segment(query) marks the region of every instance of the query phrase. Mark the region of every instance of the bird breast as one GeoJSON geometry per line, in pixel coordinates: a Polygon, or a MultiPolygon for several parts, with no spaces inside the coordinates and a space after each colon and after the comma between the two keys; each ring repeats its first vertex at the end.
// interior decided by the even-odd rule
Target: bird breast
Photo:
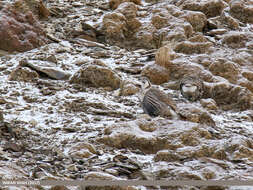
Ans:
{"type": "Polygon", "coordinates": [[[186,84],[182,86],[182,91],[185,93],[192,93],[196,92],[197,88],[197,86],[189,84],[186,84]]]}

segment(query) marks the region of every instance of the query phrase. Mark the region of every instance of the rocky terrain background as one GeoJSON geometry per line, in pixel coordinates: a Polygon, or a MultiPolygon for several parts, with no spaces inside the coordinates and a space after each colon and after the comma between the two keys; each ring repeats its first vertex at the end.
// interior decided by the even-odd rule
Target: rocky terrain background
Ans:
{"type": "MultiPolygon", "coordinates": [[[[134,179],[203,180],[213,179],[218,180],[253,180],[253,48],[253,2],[246,0],[129,0],[50,0],[44,1],[28,0],[8,1],[2,0],[0,4],[0,107],[1,111],[0,144],[0,179],[38,179],[72,180],[93,179],[116,180],[134,179]],[[171,96],[186,119],[170,120],[162,117],[152,118],[144,114],[140,106],[139,95],[140,76],[147,76],[152,83],[171,96]],[[204,81],[205,89],[203,97],[194,103],[182,98],[179,89],[179,83],[182,78],[191,74],[204,81]]],[[[131,189],[135,190],[166,189],[181,189],[186,190],[205,189],[242,189],[243,187],[142,187],[132,187],[87,187],[81,189],[131,189]]],[[[77,187],[33,187],[25,186],[21,188],[9,187],[1,187],[1,189],[77,189],[77,187]]]]}

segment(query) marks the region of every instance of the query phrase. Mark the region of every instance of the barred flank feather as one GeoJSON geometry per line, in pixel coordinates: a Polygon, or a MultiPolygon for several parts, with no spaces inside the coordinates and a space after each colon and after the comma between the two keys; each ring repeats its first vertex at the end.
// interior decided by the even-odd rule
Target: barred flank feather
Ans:
{"type": "Polygon", "coordinates": [[[149,89],[148,89],[144,95],[143,99],[141,103],[142,109],[143,107],[144,112],[152,117],[161,116],[165,117],[169,117],[173,118],[175,115],[176,107],[174,103],[170,97],[162,91],[159,90],[159,89],[152,87],[149,89]]]}
{"type": "Polygon", "coordinates": [[[160,114],[162,107],[161,102],[157,100],[157,98],[153,96],[152,97],[152,92],[151,94],[149,90],[145,95],[143,99],[142,106],[143,109],[145,113],[151,115],[149,116],[155,117],[159,115],[160,115],[160,114]]]}

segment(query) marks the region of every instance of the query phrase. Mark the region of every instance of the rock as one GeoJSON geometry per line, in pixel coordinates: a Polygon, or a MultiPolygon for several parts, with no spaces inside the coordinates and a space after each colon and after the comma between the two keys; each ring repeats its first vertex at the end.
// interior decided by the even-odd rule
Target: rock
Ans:
{"type": "Polygon", "coordinates": [[[113,71],[108,67],[107,68],[103,62],[98,60],[95,60],[89,64],[85,65],[83,65],[79,71],[78,71],[71,77],[70,82],[72,83],[97,87],[110,87],[113,89],[118,89],[120,86],[121,80],[119,76],[113,71]]]}
{"type": "Polygon", "coordinates": [[[39,23],[35,18],[33,14],[29,9],[26,4],[23,0],[19,0],[13,4],[6,7],[1,10],[0,15],[1,13],[0,24],[0,39],[1,43],[0,45],[0,49],[13,52],[13,51],[17,51],[22,52],[30,50],[43,45],[48,42],[47,38],[46,38],[41,25],[39,23]]]}
{"type": "Polygon", "coordinates": [[[58,186],[51,187],[49,190],[69,190],[66,186],[56,185],[58,186]]]}
{"type": "Polygon", "coordinates": [[[252,107],[253,95],[250,91],[245,88],[235,85],[230,84],[226,82],[218,82],[220,83],[215,83],[208,87],[206,88],[210,88],[210,93],[211,91],[210,97],[211,97],[215,100],[219,107],[226,110],[233,109],[245,110],[250,108],[252,107]]]}
{"type": "Polygon", "coordinates": [[[250,81],[253,81],[253,72],[249,71],[243,71],[242,74],[242,76],[246,78],[250,81]]]}
{"type": "Polygon", "coordinates": [[[21,60],[19,64],[22,67],[28,67],[34,70],[38,73],[43,76],[43,73],[46,77],[47,76],[50,78],[60,80],[67,80],[70,78],[70,74],[56,67],[56,65],[51,62],[42,61],[38,60],[35,61],[21,60]]]}
{"type": "Polygon", "coordinates": [[[39,78],[39,76],[37,72],[27,67],[18,67],[12,71],[9,77],[9,80],[20,81],[26,82],[30,82],[34,81],[34,80],[39,78]]]}
{"type": "Polygon", "coordinates": [[[246,88],[252,92],[253,94],[253,85],[252,81],[246,80],[248,79],[243,78],[243,79],[238,80],[238,85],[239,85],[246,88]]]}
{"type": "Polygon", "coordinates": [[[198,124],[177,120],[171,120],[168,124],[168,120],[158,118],[154,120],[147,120],[139,119],[134,121],[118,123],[117,125],[113,125],[108,127],[104,130],[104,136],[98,139],[98,141],[110,146],[118,148],[126,148],[135,150],[138,149],[145,153],[152,153],[152,154],[165,149],[175,150],[175,149],[183,146],[181,140],[176,140],[183,134],[189,138],[189,134],[192,128],[197,127],[198,124]],[[146,130],[148,126],[152,126],[152,128],[146,130]],[[147,127],[143,128],[144,124],[147,127]]]}
{"type": "Polygon", "coordinates": [[[130,2],[126,2],[121,4],[120,5],[116,10],[116,12],[119,12],[124,15],[127,20],[127,21],[132,19],[135,18],[136,18],[137,12],[137,6],[133,3],[132,2],[128,3],[130,2]]]}
{"type": "Polygon", "coordinates": [[[111,12],[113,13],[108,13],[105,15],[104,15],[102,24],[101,29],[100,28],[101,33],[105,34],[106,38],[109,42],[111,41],[113,42],[121,40],[119,41],[121,41],[125,39],[124,33],[127,29],[127,25],[125,16],[121,13],[117,12],[111,12]]]}
{"type": "Polygon", "coordinates": [[[236,136],[230,137],[230,138],[226,140],[225,145],[226,150],[229,154],[231,160],[242,160],[246,158],[247,158],[252,161],[253,160],[252,153],[253,153],[252,146],[253,145],[252,141],[247,140],[246,138],[241,138],[243,137],[237,138],[239,137],[237,134],[236,136]]]}
{"type": "Polygon", "coordinates": [[[210,114],[202,109],[195,106],[191,104],[187,104],[181,103],[177,105],[178,107],[178,112],[180,116],[188,121],[204,124],[211,126],[215,126],[215,123],[210,114]]]}
{"type": "Polygon", "coordinates": [[[201,12],[193,11],[186,11],[186,12],[182,17],[191,24],[195,32],[203,32],[204,29],[207,23],[207,19],[205,15],[201,12]]]}
{"type": "Polygon", "coordinates": [[[195,42],[183,41],[185,42],[181,42],[177,43],[174,49],[174,51],[178,53],[191,54],[202,54],[207,52],[212,45],[212,43],[210,42],[199,42],[193,43],[195,42]]]}
{"type": "MultiPolygon", "coordinates": [[[[90,172],[86,174],[84,178],[86,180],[110,180],[108,181],[123,180],[119,177],[116,177],[110,174],[103,172],[90,172]]],[[[104,187],[94,186],[86,186],[85,189],[88,190],[127,190],[128,188],[129,187],[113,186],[109,186],[109,185],[104,187]]]]}
{"type": "Polygon", "coordinates": [[[230,10],[230,14],[235,18],[241,21],[241,22],[248,23],[253,23],[253,9],[252,5],[253,5],[252,1],[242,0],[231,0],[229,4],[230,10]]]}
{"type": "Polygon", "coordinates": [[[124,15],[126,19],[127,26],[127,30],[124,35],[127,37],[133,33],[137,31],[137,29],[141,26],[141,22],[137,19],[136,20],[137,11],[137,7],[134,3],[130,3],[126,2],[121,4],[120,5],[116,10],[116,12],[118,12],[124,15]]]}
{"type": "Polygon", "coordinates": [[[133,95],[139,92],[139,88],[131,81],[125,80],[127,81],[123,81],[120,86],[120,95],[124,96],[128,96],[133,95]]]}
{"type": "Polygon", "coordinates": [[[180,7],[181,5],[182,9],[194,11],[199,11],[204,13],[207,17],[208,18],[212,17],[219,16],[223,10],[226,6],[226,4],[221,0],[201,0],[197,2],[189,0],[181,0],[183,1],[179,1],[180,7]]]}
{"type": "Polygon", "coordinates": [[[132,2],[138,5],[141,5],[141,0],[110,0],[109,3],[109,5],[111,9],[115,9],[119,7],[118,6],[122,3],[127,2],[132,2]]]}
{"type": "Polygon", "coordinates": [[[166,150],[160,150],[162,151],[158,151],[155,156],[154,159],[155,162],[162,161],[170,162],[179,161],[180,159],[180,157],[174,152],[176,151],[166,150]]]}
{"type": "Polygon", "coordinates": [[[180,58],[173,60],[173,61],[170,67],[168,68],[171,79],[177,80],[181,80],[182,79],[186,76],[191,76],[194,72],[195,76],[196,76],[204,81],[213,82],[214,80],[214,78],[211,72],[208,71],[203,69],[204,68],[199,65],[195,64],[194,62],[192,63],[180,58]]]}
{"type": "Polygon", "coordinates": [[[97,154],[97,152],[94,146],[91,144],[83,142],[79,142],[81,143],[78,143],[74,145],[69,149],[68,153],[71,157],[79,159],[86,158],[88,158],[94,155],[95,154],[97,154]]]}
{"type": "Polygon", "coordinates": [[[230,61],[228,61],[224,59],[219,59],[215,61],[209,66],[209,70],[215,75],[217,75],[226,78],[229,82],[234,83],[236,83],[239,77],[240,69],[239,71],[239,66],[237,64],[230,61]]]}
{"type": "Polygon", "coordinates": [[[139,128],[144,131],[148,132],[152,132],[156,130],[156,126],[154,121],[153,123],[151,120],[151,122],[144,119],[141,119],[137,121],[139,128]]]}
{"type": "Polygon", "coordinates": [[[149,24],[143,25],[140,27],[136,33],[134,33],[132,38],[133,38],[132,46],[136,46],[138,48],[153,49],[157,47],[155,43],[154,42],[154,36],[153,34],[156,30],[154,26],[150,23],[149,24]]]}
{"type": "Polygon", "coordinates": [[[209,98],[207,99],[201,99],[200,102],[202,106],[203,107],[208,110],[210,111],[213,110],[218,110],[218,108],[215,101],[213,99],[209,98]]]}
{"type": "Polygon", "coordinates": [[[141,75],[144,76],[148,77],[150,81],[154,84],[160,85],[161,84],[166,82],[170,79],[170,75],[168,70],[167,69],[156,64],[150,64],[152,65],[148,65],[142,70],[141,75]]]}
{"type": "Polygon", "coordinates": [[[227,33],[222,36],[222,43],[227,45],[229,47],[234,49],[237,48],[241,48],[245,47],[247,40],[248,42],[247,34],[244,32],[232,31],[228,33],[227,33]]]}

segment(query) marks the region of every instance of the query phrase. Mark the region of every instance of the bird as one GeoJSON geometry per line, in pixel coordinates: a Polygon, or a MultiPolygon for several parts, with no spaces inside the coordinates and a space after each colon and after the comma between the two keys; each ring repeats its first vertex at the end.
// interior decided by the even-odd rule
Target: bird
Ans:
{"type": "Polygon", "coordinates": [[[203,81],[195,76],[185,76],[180,82],[180,91],[182,96],[188,100],[193,102],[199,100],[203,96],[204,90],[204,86],[203,81]]]}
{"type": "Polygon", "coordinates": [[[141,106],[144,112],[145,113],[152,117],[156,117],[159,116],[167,118],[174,119],[177,117],[177,109],[176,105],[172,99],[171,97],[161,90],[156,87],[151,85],[151,84],[147,77],[143,77],[144,82],[142,83],[141,88],[140,96],[141,106]]]}

